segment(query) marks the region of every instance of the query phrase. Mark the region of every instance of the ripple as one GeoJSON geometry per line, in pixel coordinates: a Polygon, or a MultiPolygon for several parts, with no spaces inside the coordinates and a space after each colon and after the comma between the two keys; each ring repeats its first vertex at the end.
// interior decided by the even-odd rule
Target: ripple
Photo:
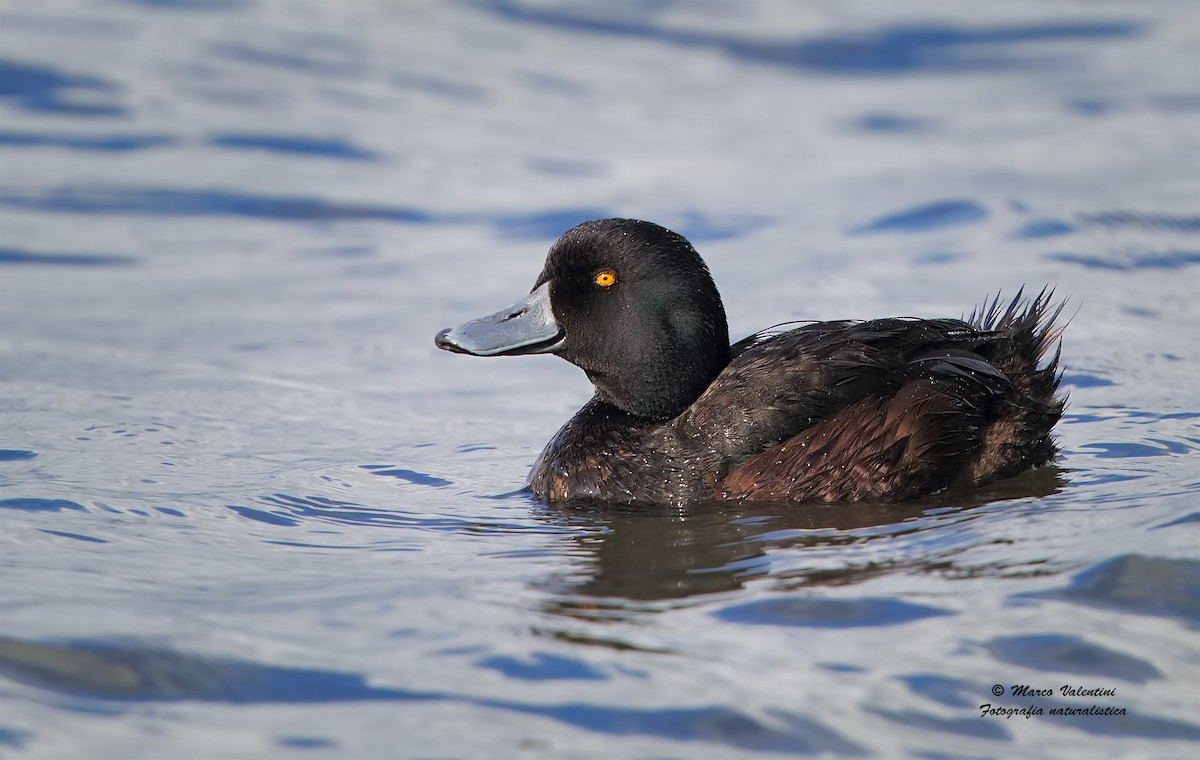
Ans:
{"type": "Polygon", "coordinates": [[[85,510],[85,506],[72,501],[60,499],[26,498],[14,498],[10,499],[0,499],[0,509],[8,509],[31,512],[55,512],[65,510],[85,510]]]}
{"type": "Polygon", "coordinates": [[[932,131],[932,122],[927,119],[901,116],[885,113],[874,113],[861,116],[853,122],[853,126],[860,131],[880,133],[904,133],[908,134],[932,131]]]}
{"type": "Polygon", "coordinates": [[[380,154],[337,139],[322,138],[288,135],[233,133],[213,135],[208,139],[208,143],[216,147],[250,151],[261,151],[281,154],[353,161],[378,161],[383,158],[380,154]]]}
{"type": "Polygon", "coordinates": [[[1017,239],[1040,239],[1059,236],[1074,232],[1074,228],[1069,224],[1057,219],[1036,219],[1025,224],[1013,235],[1017,239]]]}
{"type": "Polygon", "coordinates": [[[980,221],[988,217],[988,212],[977,203],[967,200],[946,200],[923,205],[882,217],[861,227],[851,230],[851,234],[861,234],[881,232],[919,232],[980,221]]]}
{"type": "Polygon", "coordinates": [[[770,599],[726,607],[713,613],[718,618],[729,622],[755,624],[828,628],[877,627],[903,624],[931,617],[951,615],[950,611],[895,599],[866,597],[852,599],[806,598],[770,599]]]}
{"type": "Polygon", "coordinates": [[[290,527],[300,525],[299,521],[292,518],[281,516],[277,514],[244,506],[230,505],[228,508],[240,516],[244,518],[271,525],[290,527]]]}
{"type": "Polygon", "coordinates": [[[17,106],[29,111],[80,116],[117,116],[126,114],[126,108],[112,103],[82,102],[72,99],[72,93],[83,91],[92,96],[98,93],[109,93],[118,89],[113,83],[90,75],[67,74],[52,68],[16,61],[0,59],[0,99],[9,99],[17,106]]]}
{"type": "Polygon", "coordinates": [[[824,35],[805,39],[777,41],[668,28],[630,17],[620,18],[614,13],[582,13],[506,0],[492,0],[483,4],[492,12],[508,20],[587,33],[644,39],[678,46],[716,49],[738,59],[832,75],[872,75],[906,73],[953,73],[1034,68],[1046,65],[1028,54],[1030,43],[1068,40],[1101,42],[1136,35],[1142,30],[1138,23],[1111,21],[1087,21],[981,27],[970,29],[946,25],[911,25],[887,27],[873,33],[824,35]]]}
{"type": "Polygon", "coordinates": [[[1061,589],[1018,595],[1022,597],[1050,599],[1117,610],[1122,612],[1171,618],[1192,626],[1200,626],[1200,561],[1128,554],[1106,561],[1075,576],[1069,586],[1061,589]]]}
{"type": "Polygon", "coordinates": [[[416,224],[427,223],[437,220],[434,215],[418,209],[367,204],[341,203],[308,196],[267,196],[216,190],[184,189],[98,185],[60,187],[40,194],[12,190],[0,191],[0,204],[23,210],[83,214],[124,214],[158,216],[231,216],[287,221],[375,220],[416,224]]]}
{"type": "Polygon", "coordinates": [[[290,749],[317,749],[332,748],[338,746],[338,743],[329,738],[319,737],[288,736],[278,738],[276,742],[277,746],[290,749]]]}
{"type": "Polygon", "coordinates": [[[1176,270],[1200,264],[1200,252],[1192,251],[1172,251],[1164,253],[1155,253],[1133,254],[1126,256],[1122,259],[1089,254],[1077,254],[1066,252],[1048,254],[1044,257],[1048,260],[1078,265],[1090,269],[1120,271],[1133,271],[1153,269],[1176,270]]]}
{"type": "Polygon", "coordinates": [[[242,661],[205,657],[168,650],[98,641],[40,642],[0,637],[0,672],[11,679],[35,687],[72,696],[124,701],[177,701],[182,700],[244,704],[267,703],[313,703],[382,700],[442,699],[442,695],[370,686],[361,675],[322,670],[268,666],[242,661]]]}
{"type": "Polygon", "coordinates": [[[554,176],[576,177],[597,176],[605,174],[606,164],[597,161],[578,159],[532,158],[526,162],[528,167],[532,170],[539,173],[554,176]]]}
{"type": "Polygon", "coordinates": [[[438,76],[432,76],[407,71],[394,74],[390,81],[399,89],[433,95],[455,101],[470,103],[481,103],[489,101],[489,94],[486,88],[464,81],[460,81],[438,76]]]}
{"type": "Polygon", "coordinates": [[[557,528],[540,524],[534,525],[498,520],[486,520],[409,512],[398,509],[384,509],[318,496],[301,497],[278,493],[257,499],[269,509],[237,505],[227,505],[228,509],[244,518],[279,527],[294,527],[314,521],[347,526],[364,526],[402,528],[469,533],[516,533],[557,534],[568,531],[564,528],[557,528]]]}
{"type": "Polygon", "coordinates": [[[1142,683],[1163,678],[1161,672],[1150,663],[1134,656],[1093,644],[1075,636],[1060,634],[1035,634],[993,638],[982,645],[996,659],[1005,663],[1042,671],[1069,673],[1110,678],[1136,683],[1142,683]]]}
{"type": "Polygon", "coordinates": [[[568,704],[545,706],[520,705],[509,702],[486,700],[480,703],[551,718],[590,731],[620,736],[635,735],[719,744],[746,750],[806,754],[834,754],[844,756],[860,756],[865,754],[862,749],[831,729],[813,719],[776,710],[770,711],[772,716],[785,724],[788,730],[781,730],[737,711],[722,707],[643,709],[582,704],[568,704]]]}
{"type": "Polygon", "coordinates": [[[1116,108],[1114,101],[1097,98],[1074,98],[1066,101],[1064,105],[1067,109],[1081,115],[1091,117],[1104,115],[1114,110],[1116,108]]]}
{"type": "Polygon", "coordinates": [[[534,652],[529,659],[520,659],[508,656],[491,656],[475,662],[477,666],[497,671],[510,678],[528,681],[569,680],[608,680],[608,675],[581,660],[543,652],[534,652]]]}
{"type": "Polygon", "coordinates": [[[361,469],[369,470],[372,475],[384,477],[390,477],[402,480],[418,485],[440,488],[454,485],[453,481],[412,470],[395,467],[391,465],[360,465],[361,469]]]}
{"type": "Polygon", "coordinates": [[[1081,372],[1074,373],[1062,373],[1061,378],[1060,385],[1081,388],[1085,388],[1106,387],[1115,385],[1115,382],[1107,378],[1081,372]]]}
{"type": "Polygon", "coordinates": [[[1099,452],[1091,455],[1099,459],[1109,459],[1142,458],[1180,455],[1189,453],[1190,447],[1182,443],[1155,439],[1154,443],[1161,444],[1156,446],[1143,443],[1131,442],[1101,442],[1081,445],[1079,449],[1091,449],[1099,452]]]}
{"type": "Polygon", "coordinates": [[[7,746],[19,749],[25,745],[26,741],[32,737],[31,733],[14,729],[10,729],[0,726],[0,745],[7,746]]]}
{"type": "Polygon", "coordinates": [[[6,131],[0,131],[0,146],[33,147],[50,147],[81,151],[112,153],[122,153],[162,147],[176,144],[176,139],[168,135],[141,135],[123,134],[103,135],[61,134],[33,132],[6,131]]]}
{"type": "Polygon", "coordinates": [[[1131,228],[1148,231],[1157,231],[1191,233],[1200,233],[1200,216],[1185,216],[1118,211],[1080,215],[1081,222],[1088,225],[1098,226],[1110,229],[1131,228]]]}
{"type": "Polygon", "coordinates": [[[554,705],[528,704],[509,700],[476,698],[445,693],[372,686],[359,674],[309,668],[292,668],[190,654],[164,649],[97,641],[42,642],[0,637],[0,672],[12,680],[75,698],[106,700],[111,703],[195,701],[240,704],[309,704],[375,701],[454,701],[510,712],[542,716],[586,730],[613,735],[637,735],[721,744],[756,751],[777,751],[804,754],[863,754],[861,749],[814,719],[773,709],[770,714],[781,727],[768,726],[757,719],[725,707],[646,709],[570,703],[554,705]]]}
{"type": "Polygon", "coordinates": [[[921,254],[913,258],[913,263],[919,266],[933,266],[953,263],[963,259],[964,255],[960,253],[942,252],[921,254]]]}
{"type": "Polygon", "coordinates": [[[91,267],[114,266],[128,266],[139,262],[136,258],[116,255],[89,253],[34,252],[8,248],[0,248],[0,265],[25,265],[91,267]]]}
{"type": "Polygon", "coordinates": [[[1200,523],[1200,512],[1195,512],[1182,517],[1153,527],[1156,529],[1176,526],[1178,525],[1200,523]]]}
{"type": "Polygon", "coordinates": [[[976,717],[946,718],[921,712],[914,709],[895,711],[874,707],[866,707],[866,711],[905,727],[982,739],[1005,741],[1011,739],[1010,732],[1000,723],[980,720],[976,717]]]}
{"type": "Polygon", "coordinates": [[[612,213],[601,209],[593,208],[573,208],[540,213],[503,215],[496,217],[494,223],[500,233],[506,237],[524,239],[556,239],[566,230],[582,222],[597,219],[611,217],[612,213]]]}
{"type": "Polygon", "coordinates": [[[38,529],[44,533],[74,540],[91,543],[102,543],[100,544],[110,543],[108,540],[75,533],[45,529],[38,529]]]}
{"type": "Polygon", "coordinates": [[[317,33],[313,34],[280,35],[278,40],[258,40],[254,44],[230,43],[215,45],[212,52],[222,58],[253,66],[293,71],[330,78],[353,78],[364,74],[366,66],[362,51],[353,43],[330,35],[317,33]]]}
{"type": "MultiPolygon", "coordinates": [[[[574,208],[522,213],[438,213],[411,207],[334,201],[311,196],[259,195],[218,190],[108,185],[70,185],[39,191],[20,189],[0,189],[0,205],[27,211],[95,215],[173,216],[186,217],[245,217],[285,222],[380,221],[404,224],[491,224],[502,237],[550,241],[581,222],[612,216],[612,212],[597,208],[574,208]]],[[[684,212],[676,227],[695,241],[708,241],[732,238],[761,227],[766,221],[757,215],[718,218],[695,212],[684,212]]],[[[49,254],[41,256],[0,249],[11,254],[11,263],[127,263],[120,257],[61,255],[58,262],[49,254]]]]}
{"type": "Polygon", "coordinates": [[[764,217],[753,215],[732,216],[723,218],[695,212],[688,212],[671,225],[691,241],[704,242],[712,242],[739,238],[748,233],[761,229],[770,222],[764,217]]]}
{"type": "Polygon", "coordinates": [[[900,679],[911,692],[942,705],[959,708],[976,706],[975,691],[976,685],[968,680],[933,674],[915,674],[903,676],[900,679]]]}

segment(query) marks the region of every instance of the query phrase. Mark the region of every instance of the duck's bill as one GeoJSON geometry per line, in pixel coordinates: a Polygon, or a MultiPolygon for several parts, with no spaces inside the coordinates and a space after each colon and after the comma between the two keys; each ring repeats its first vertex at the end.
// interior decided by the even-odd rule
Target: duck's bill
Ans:
{"type": "Polygon", "coordinates": [[[435,336],[435,344],[444,350],[481,356],[517,355],[555,352],[561,347],[565,339],[564,333],[554,318],[550,301],[550,286],[548,282],[538,287],[525,299],[494,314],[470,321],[458,327],[444,329],[435,336]]]}

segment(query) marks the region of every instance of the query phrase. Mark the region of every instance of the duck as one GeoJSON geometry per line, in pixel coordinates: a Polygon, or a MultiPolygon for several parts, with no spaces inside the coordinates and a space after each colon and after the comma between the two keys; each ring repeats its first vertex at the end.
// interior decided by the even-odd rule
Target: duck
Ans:
{"type": "Polygon", "coordinates": [[[783,323],[730,344],[725,307],[707,266],[686,237],[648,221],[617,218],[584,222],[566,231],[550,248],[542,270],[528,296],[503,310],[436,333],[435,346],[451,352],[485,357],[554,354],[581,368],[593,385],[594,395],[552,438],[533,465],[525,487],[542,504],[676,504],[741,501],[808,503],[902,502],[949,491],[977,488],[1052,462],[1058,452],[1051,432],[1063,413],[1066,400],[1058,395],[1063,306],[1048,287],[1028,299],[1021,291],[1009,302],[996,295],[963,319],[886,318],[783,323]]]}

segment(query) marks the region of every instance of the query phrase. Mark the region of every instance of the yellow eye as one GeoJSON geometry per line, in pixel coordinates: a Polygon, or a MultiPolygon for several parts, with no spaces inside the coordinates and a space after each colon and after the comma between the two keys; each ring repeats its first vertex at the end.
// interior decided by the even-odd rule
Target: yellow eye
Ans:
{"type": "Polygon", "coordinates": [[[616,277],[614,273],[610,271],[603,271],[594,276],[594,282],[601,287],[608,287],[612,285],[616,282],[616,277]]]}

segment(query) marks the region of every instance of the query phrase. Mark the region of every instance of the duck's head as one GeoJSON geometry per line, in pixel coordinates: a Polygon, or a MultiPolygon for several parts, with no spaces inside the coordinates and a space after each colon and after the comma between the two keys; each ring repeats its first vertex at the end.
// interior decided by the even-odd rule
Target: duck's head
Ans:
{"type": "Polygon", "coordinates": [[[676,416],[696,399],[730,360],[727,322],[721,299],[704,262],[685,238],[653,223],[626,219],[588,221],[569,230],[551,247],[543,270],[529,296],[504,310],[437,333],[435,343],[445,350],[482,356],[554,353],[585,370],[600,399],[635,416],[662,420],[676,416]]]}

